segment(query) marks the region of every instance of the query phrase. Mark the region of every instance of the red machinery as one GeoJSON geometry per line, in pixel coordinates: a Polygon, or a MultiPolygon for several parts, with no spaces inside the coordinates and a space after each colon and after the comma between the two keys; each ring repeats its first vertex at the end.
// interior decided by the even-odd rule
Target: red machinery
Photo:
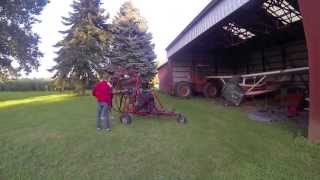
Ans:
{"type": "Polygon", "coordinates": [[[149,87],[149,83],[145,83],[142,79],[140,74],[133,70],[129,70],[118,67],[114,71],[111,81],[113,85],[114,92],[115,98],[115,109],[121,113],[120,119],[121,123],[126,124],[130,124],[132,121],[132,115],[145,116],[161,116],[176,117],[178,123],[186,123],[186,117],[180,113],[177,113],[173,111],[167,111],[163,106],[160,101],[159,97],[154,90],[149,87]]]}

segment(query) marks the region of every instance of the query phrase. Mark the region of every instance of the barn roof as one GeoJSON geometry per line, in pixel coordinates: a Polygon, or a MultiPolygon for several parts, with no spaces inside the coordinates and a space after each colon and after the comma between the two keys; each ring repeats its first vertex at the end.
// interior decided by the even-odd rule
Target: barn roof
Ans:
{"type": "Polygon", "coordinates": [[[241,7],[245,4],[251,0],[212,0],[191,22],[170,44],[166,49],[168,58],[170,57],[182,48],[208,30],[216,24],[241,7]]]}
{"type": "Polygon", "coordinates": [[[164,63],[157,68],[157,70],[159,70],[164,67],[169,63],[167,62],[164,63]]]}

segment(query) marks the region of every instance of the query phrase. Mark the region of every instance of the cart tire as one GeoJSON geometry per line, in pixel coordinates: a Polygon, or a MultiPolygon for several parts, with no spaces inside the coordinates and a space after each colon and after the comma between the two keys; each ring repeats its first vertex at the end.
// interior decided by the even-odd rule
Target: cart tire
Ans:
{"type": "Polygon", "coordinates": [[[203,93],[205,97],[210,98],[214,98],[218,96],[219,94],[219,89],[217,85],[213,83],[210,82],[206,84],[203,89],[203,93]]]}
{"type": "Polygon", "coordinates": [[[175,95],[179,97],[187,98],[191,96],[192,92],[191,84],[187,82],[179,82],[176,86],[175,91],[175,95]]]}
{"type": "Polygon", "coordinates": [[[186,116],[185,116],[182,114],[178,114],[177,117],[177,123],[182,124],[186,124],[187,123],[187,119],[186,116]]]}
{"type": "Polygon", "coordinates": [[[131,117],[133,116],[127,113],[123,113],[120,117],[120,122],[123,124],[128,125],[132,123],[132,119],[134,119],[131,117]]]}

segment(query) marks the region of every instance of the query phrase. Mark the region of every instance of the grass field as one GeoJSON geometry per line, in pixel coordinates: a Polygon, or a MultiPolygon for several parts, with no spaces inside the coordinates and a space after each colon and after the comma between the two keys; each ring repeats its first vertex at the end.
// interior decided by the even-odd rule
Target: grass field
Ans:
{"type": "Polygon", "coordinates": [[[264,179],[287,180],[320,179],[320,146],[309,144],[290,123],[263,124],[248,120],[245,113],[236,108],[226,108],[211,101],[199,98],[187,100],[173,98],[162,94],[164,104],[186,114],[189,120],[188,125],[178,125],[173,119],[153,119],[135,118],[133,125],[127,126],[120,125],[115,113],[112,122],[112,133],[97,132],[95,128],[95,101],[91,96],[77,97],[70,94],[62,95],[35,92],[25,93],[9,93],[1,92],[0,97],[0,180],[82,180],[101,180],[105,179],[116,180],[199,180],[240,179],[249,180],[264,179]]]}

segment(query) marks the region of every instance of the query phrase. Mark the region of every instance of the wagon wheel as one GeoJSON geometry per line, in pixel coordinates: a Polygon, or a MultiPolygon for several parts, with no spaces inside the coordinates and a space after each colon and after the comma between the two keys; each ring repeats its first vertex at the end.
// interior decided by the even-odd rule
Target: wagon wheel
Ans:
{"type": "Polygon", "coordinates": [[[175,90],[175,95],[179,97],[183,97],[185,98],[190,97],[192,93],[191,84],[187,82],[181,82],[177,84],[175,90]]]}
{"type": "Polygon", "coordinates": [[[184,115],[179,113],[177,116],[177,122],[180,124],[186,124],[187,123],[187,119],[185,115],[184,117],[184,115]]]}
{"type": "Polygon", "coordinates": [[[208,83],[204,86],[203,91],[203,93],[205,97],[209,98],[213,98],[218,96],[219,92],[219,90],[217,86],[218,85],[216,85],[212,83],[208,83]]]}
{"type": "Polygon", "coordinates": [[[131,114],[127,113],[123,113],[120,117],[120,122],[123,124],[128,125],[132,123],[133,118],[131,114]]]}

